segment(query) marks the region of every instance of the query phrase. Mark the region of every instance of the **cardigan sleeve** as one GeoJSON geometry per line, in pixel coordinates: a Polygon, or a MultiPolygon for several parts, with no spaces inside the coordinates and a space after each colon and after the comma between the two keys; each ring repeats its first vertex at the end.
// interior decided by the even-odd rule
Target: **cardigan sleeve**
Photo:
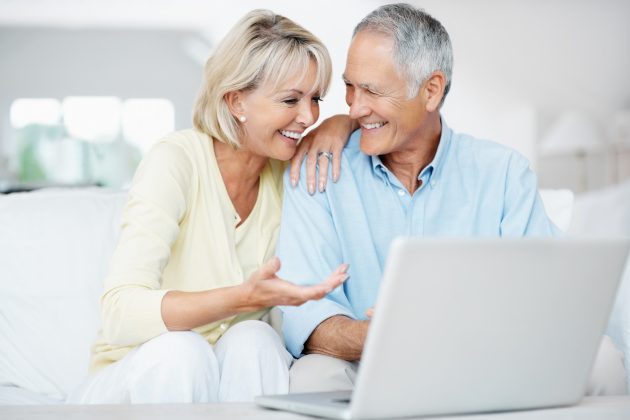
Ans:
{"type": "Polygon", "coordinates": [[[171,248],[180,231],[180,224],[186,216],[194,169],[192,161],[184,149],[175,143],[160,142],[150,151],[140,164],[134,178],[128,202],[123,212],[120,238],[112,258],[109,273],[105,280],[105,290],[100,300],[103,336],[110,345],[121,346],[138,345],[167,331],[161,315],[161,300],[168,290],[161,289],[162,274],[171,254],[171,248]]]}

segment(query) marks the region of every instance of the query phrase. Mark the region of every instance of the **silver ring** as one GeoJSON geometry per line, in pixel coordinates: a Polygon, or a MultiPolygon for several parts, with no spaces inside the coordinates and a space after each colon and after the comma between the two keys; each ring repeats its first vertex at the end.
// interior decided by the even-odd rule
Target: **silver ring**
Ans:
{"type": "Polygon", "coordinates": [[[321,157],[325,157],[329,159],[330,160],[332,160],[333,155],[332,152],[318,152],[318,156],[317,159],[318,161],[321,157]]]}

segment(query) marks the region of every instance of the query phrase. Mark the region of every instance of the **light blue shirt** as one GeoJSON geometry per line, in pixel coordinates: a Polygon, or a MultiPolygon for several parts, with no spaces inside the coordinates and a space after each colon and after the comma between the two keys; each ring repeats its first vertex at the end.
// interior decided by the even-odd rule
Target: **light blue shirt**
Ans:
{"type": "Polygon", "coordinates": [[[344,315],[354,319],[366,319],[365,312],[374,305],[389,245],[396,236],[458,237],[543,236],[557,235],[559,231],[548,218],[537,190],[537,182],[527,160],[516,152],[498,144],[455,133],[442,121],[442,133],[434,160],[418,174],[422,185],[411,195],[378,156],[367,156],[359,150],[360,130],[354,132],[342,155],[341,176],[336,184],[329,179],[325,193],[309,196],[305,185],[306,175],[303,165],[299,186],[292,188],[286,172],[284,181],[285,189],[281,227],[277,250],[282,266],[279,276],[299,284],[313,284],[322,281],[340,264],[349,263],[349,279],[321,301],[311,301],[299,307],[283,307],[283,329],[287,347],[296,358],[302,354],[304,344],[317,325],[333,315],[344,315]]]}

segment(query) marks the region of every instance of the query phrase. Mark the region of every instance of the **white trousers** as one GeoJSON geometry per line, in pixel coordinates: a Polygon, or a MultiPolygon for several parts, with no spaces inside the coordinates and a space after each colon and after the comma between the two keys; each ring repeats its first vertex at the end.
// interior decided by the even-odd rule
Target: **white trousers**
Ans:
{"type": "Polygon", "coordinates": [[[288,392],[289,368],[293,359],[284,347],[277,333],[267,324],[261,321],[249,320],[234,324],[213,347],[201,335],[190,331],[165,333],[139,346],[123,358],[90,377],[77,389],[71,393],[66,401],[67,404],[165,403],[197,402],[252,401],[256,395],[288,392]]]}
{"type": "MultiPolygon", "coordinates": [[[[290,372],[290,393],[317,392],[344,390],[350,390],[354,387],[358,366],[358,362],[349,362],[332,357],[318,354],[310,354],[302,357],[295,362],[290,372]]],[[[616,348],[608,336],[604,336],[601,342],[598,354],[587,386],[586,395],[623,395],[627,394],[625,372],[623,361],[623,353],[616,348]]]]}

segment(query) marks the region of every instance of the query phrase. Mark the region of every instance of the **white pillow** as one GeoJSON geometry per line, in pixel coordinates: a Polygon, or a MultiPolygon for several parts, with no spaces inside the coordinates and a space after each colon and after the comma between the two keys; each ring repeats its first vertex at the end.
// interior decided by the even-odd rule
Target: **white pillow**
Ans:
{"type": "Polygon", "coordinates": [[[126,199],[126,193],[95,189],[49,190],[0,196],[0,350],[0,386],[15,386],[61,401],[87,374],[89,351],[99,327],[98,299],[102,291],[102,282],[117,239],[120,211],[126,199]]]}
{"type": "MultiPolygon", "coordinates": [[[[568,233],[572,236],[579,237],[621,237],[630,238],[630,180],[605,189],[586,193],[576,196],[573,219],[568,233]]],[[[630,256],[629,256],[617,295],[606,333],[610,336],[615,344],[624,354],[627,383],[630,390],[630,256]]]]}
{"type": "Polygon", "coordinates": [[[539,191],[547,214],[549,218],[558,228],[564,232],[566,232],[570,225],[572,218],[574,195],[572,191],[567,189],[557,189],[553,190],[549,189],[544,189],[539,191]]]}

